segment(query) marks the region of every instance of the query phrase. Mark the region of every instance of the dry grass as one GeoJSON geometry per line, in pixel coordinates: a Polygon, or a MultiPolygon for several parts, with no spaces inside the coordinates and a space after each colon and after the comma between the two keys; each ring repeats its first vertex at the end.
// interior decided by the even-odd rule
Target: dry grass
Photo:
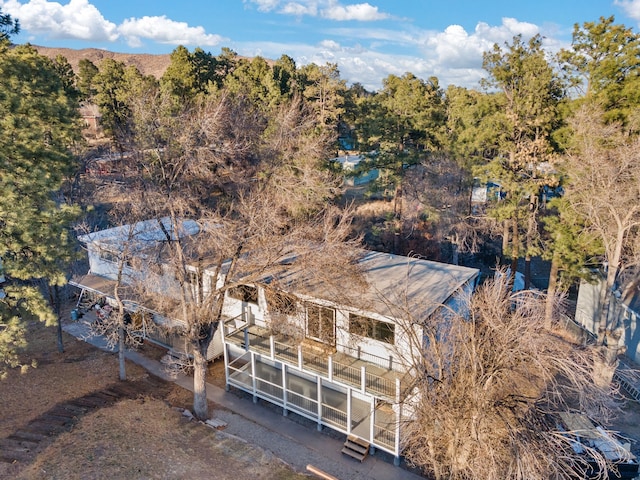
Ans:
{"type": "MultiPolygon", "coordinates": [[[[279,460],[264,450],[195,422],[188,423],[174,407],[189,408],[193,393],[176,386],[162,399],[126,400],[82,416],[72,430],[55,437],[30,465],[0,463],[0,478],[41,479],[111,479],[116,478],[139,479],[181,478],[198,479],[212,478],[221,479],[255,478],[268,479],[300,479],[308,477],[295,473],[279,460]]],[[[12,370],[0,384],[0,439],[5,438],[58,404],[104,388],[118,381],[117,357],[64,334],[65,354],[57,353],[55,330],[34,322],[29,329],[29,346],[24,358],[36,358],[39,367],[30,369],[24,374],[12,370]]],[[[127,374],[132,381],[148,374],[140,366],[127,362],[127,374]]],[[[156,357],[163,353],[155,347],[145,345],[144,352],[156,357]]]]}
{"type": "MultiPolygon", "coordinates": [[[[29,346],[24,355],[24,359],[35,359],[38,364],[37,368],[31,368],[23,375],[17,370],[10,371],[7,378],[0,383],[0,438],[7,436],[19,427],[42,414],[58,403],[69,400],[106,387],[118,380],[117,358],[101,351],[64,333],[65,354],[57,353],[56,334],[54,328],[45,328],[39,323],[33,323],[28,330],[29,346]]],[[[140,367],[129,363],[128,374],[133,378],[144,373],[140,367]]]]}
{"type": "Polygon", "coordinates": [[[200,424],[190,423],[160,400],[146,399],[123,401],[110,408],[100,410],[83,418],[73,431],[63,434],[38,457],[37,461],[22,472],[16,478],[25,480],[46,478],[57,479],[111,479],[115,478],[138,479],[156,479],[173,478],[206,479],[215,478],[220,480],[241,478],[286,479],[304,478],[293,473],[278,459],[264,451],[200,424]]]}

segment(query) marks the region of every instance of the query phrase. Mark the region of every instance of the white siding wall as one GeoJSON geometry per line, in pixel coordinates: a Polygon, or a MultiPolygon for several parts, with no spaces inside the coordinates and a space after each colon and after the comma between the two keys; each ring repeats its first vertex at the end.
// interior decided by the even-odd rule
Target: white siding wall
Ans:
{"type": "Polygon", "coordinates": [[[592,284],[582,280],[579,287],[575,318],[576,322],[592,333],[597,334],[597,320],[600,313],[599,300],[600,291],[602,287],[602,283],[592,284]]]}

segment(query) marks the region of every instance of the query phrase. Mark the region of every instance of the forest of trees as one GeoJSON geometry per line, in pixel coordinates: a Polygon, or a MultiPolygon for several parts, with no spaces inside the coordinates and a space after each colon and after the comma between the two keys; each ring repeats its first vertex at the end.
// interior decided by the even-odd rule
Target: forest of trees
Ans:
{"type": "MultiPolygon", "coordinates": [[[[187,266],[187,255],[242,262],[244,270],[270,272],[295,247],[304,261],[299,268],[338,270],[349,263],[349,249],[336,247],[360,242],[395,253],[451,262],[483,262],[484,269],[507,268],[524,272],[525,289],[532,286],[531,260],[539,257],[550,262],[546,310],[534,317],[549,331],[561,314],[556,297],[599,269],[607,280],[600,303],[607,305],[616,284],[640,276],[640,52],[640,36],[611,17],[575,26],[571,48],[552,56],[542,48],[542,37],[514,37],[510,43],[495,46],[482,57],[487,79],[476,89],[440,85],[437,78],[421,79],[410,73],[384,78],[381,89],[372,93],[358,84],[348,85],[335,64],[298,66],[291,57],[245,59],[225,47],[218,55],[179,47],[172,51],[170,65],[160,79],[143,75],[135,68],[108,58],[98,65],[82,59],[75,73],[65,58],[45,59],[28,45],[10,46],[10,37],[20,29],[16,21],[2,14],[0,48],[0,260],[5,282],[0,305],[0,369],[19,366],[26,322],[34,318],[51,323],[61,320],[57,298],[77,253],[73,228],[83,219],[78,200],[69,194],[73,180],[95,144],[82,139],[79,106],[91,104],[99,108],[102,128],[111,150],[133,158],[133,172],[119,195],[124,199],[109,212],[110,224],[132,223],[141,219],[167,217],[176,225],[183,218],[198,218],[224,226],[200,250],[168,234],[166,249],[184,293],[178,306],[186,320],[196,366],[194,409],[199,417],[207,416],[204,355],[220,320],[221,295],[235,284],[233,275],[206,299],[194,302],[187,266]],[[342,172],[328,160],[343,151],[345,142],[366,157],[360,168],[381,171],[367,194],[387,201],[390,208],[384,223],[354,232],[354,208],[343,208],[342,172]],[[471,188],[489,183],[499,186],[481,209],[471,209],[471,188]],[[303,253],[310,239],[324,247],[320,259],[303,253]]],[[[439,478],[511,478],[514,466],[502,458],[481,477],[461,468],[448,454],[423,455],[412,449],[415,464],[439,478]]],[[[605,355],[620,326],[608,324],[604,307],[597,334],[606,367],[613,368],[615,357],[605,355]]],[[[548,464],[523,457],[527,467],[512,478],[564,478],[548,464]]],[[[552,370],[556,359],[573,354],[554,347],[544,368],[552,370]]],[[[514,429],[542,427],[529,416],[514,429]]],[[[476,321],[485,324],[491,319],[485,304],[476,321]]],[[[495,295],[496,309],[504,307],[505,291],[495,295]]],[[[568,373],[561,367],[539,381],[568,373]]],[[[520,434],[517,452],[532,438],[520,434]]],[[[536,441],[542,452],[554,445],[536,441]]],[[[538,395],[550,392],[536,383],[538,395]]],[[[437,404],[450,408],[440,396],[437,404]]]]}

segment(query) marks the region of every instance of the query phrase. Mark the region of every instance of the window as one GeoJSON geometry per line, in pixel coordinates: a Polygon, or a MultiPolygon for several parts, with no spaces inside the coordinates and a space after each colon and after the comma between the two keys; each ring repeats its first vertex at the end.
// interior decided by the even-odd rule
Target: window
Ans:
{"type": "MultiPolygon", "coordinates": [[[[121,261],[120,255],[118,253],[108,250],[104,249],[100,249],[99,254],[100,258],[104,261],[117,264],[121,261]]],[[[132,267],[131,259],[127,258],[124,261],[124,265],[129,266],[127,267],[132,267]]]]}
{"type": "Polygon", "coordinates": [[[297,311],[297,304],[296,299],[294,296],[283,293],[270,291],[266,291],[266,298],[269,309],[273,312],[285,315],[294,315],[297,311]]]}
{"type": "Polygon", "coordinates": [[[333,345],[335,344],[335,309],[312,304],[308,304],[306,307],[307,327],[307,336],[325,343],[333,345]]]}
{"type": "Polygon", "coordinates": [[[258,304],[258,291],[257,287],[248,285],[238,285],[240,286],[231,287],[228,291],[228,297],[247,303],[251,303],[258,304]]]}
{"type": "Polygon", "coordinates": [[[394,340],[395,324],[384,322],[367,317],[351,313],[349,315],[349,331],[350,333],[393,344],[394,340]]]}

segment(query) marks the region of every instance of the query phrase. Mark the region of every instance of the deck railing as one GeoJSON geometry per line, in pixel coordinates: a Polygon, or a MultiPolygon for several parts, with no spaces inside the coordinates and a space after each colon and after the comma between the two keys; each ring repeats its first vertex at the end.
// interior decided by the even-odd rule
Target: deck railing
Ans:
{"type": "MultiPolygon", "coordinates": [[[[362,380],[370,386],[381,383],[379,376],[367,374],[366,365],[359,368],[333,361],[330,355],[326,360],[325,372],[313,379],[307,372],[301,372],[299,367],[304,357],[302,346],[296,346],[297,362],[280,363],[262,353],[264,336],[254,332],[253,336],[238,334],[233,338],[247,338],[257,340],[254,345],[249,343],[239,349],[236,342],[229,343],[225,348],[225,362],[227,370],[227,383],[253,395],[254,400],[261,398],[282,407],[285,415],[290,411],[316,422],[320,428],[324,425],[347,434],[359,436],[375,446],[396,456],[400,451],[400,427],[397,420],[401,415],[401,408],[394,402],[382,399],[380,395],[364,399],[356,392],[362,392],[362,384],[350,389],[337,386],[336,382],[357,383],[362,380]]],[[[272,348],[271,352],[274,356],[279,344],[282,351],[291,351],[281,342],[275,342],[273,337],[267,337],[272,348]]],[[[399,380],[386,379],[389,390],[393,384],[398,392],[400,387],[399,380]]],[[[319,368],[320,355],[309,356],[314,359],[315,368],[319,368]]]]}
{"type": "Polygon", "coordinates": [[[347,414],[346,412],[331,406],[325,403],[322,403],[322,417],[325,422],[341,429],[345,429],[347,425],[347,414]]]}
{"type": "Polygon", "coordinates": [[[384,357],[362,351],[362,347],[358,346],[354,347],[345,345],[339,345],[339,348],[349,356],[374,364],[384,369],[393,370],[394,368],[399,366],[398,362],[394,360],[393,356],[384,357]]]}
{"type": "Polygon", "coordinates": [[[305,369],[350,386],[355,387],[371,394],[395,399],[400,395],[399,375],[388,367],[393,366],[393,360],[365,353],[358,349],[339,346],[344,351],[337,354],[323,354],[316,349],[297,344],[285,337],[275,337],[256,327],[252,328],[241,316],[224,321],[224,332],[226,341],[261,354],[265,355],[301,369],[305,369]],[[382,369],[387,375],[381,374],[382,369]]]}

